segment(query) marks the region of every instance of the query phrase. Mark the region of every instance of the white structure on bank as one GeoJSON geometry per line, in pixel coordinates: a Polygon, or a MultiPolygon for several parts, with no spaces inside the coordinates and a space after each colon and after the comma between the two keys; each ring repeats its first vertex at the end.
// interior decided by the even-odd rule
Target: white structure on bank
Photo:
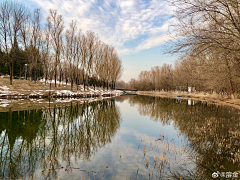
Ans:
{"type": "Polygon", "coordinates": [[[189,93],[194,92],[196,91],[195,88],[196,87],[193,87],[189,86],[188,88],[188,92],[191,92],[189,93]]]}

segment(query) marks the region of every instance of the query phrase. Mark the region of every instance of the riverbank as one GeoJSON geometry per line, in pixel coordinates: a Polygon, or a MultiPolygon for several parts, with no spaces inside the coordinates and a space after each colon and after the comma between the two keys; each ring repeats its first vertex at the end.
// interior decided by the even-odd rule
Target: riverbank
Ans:
{"type": "Polygon", "coordinates": [[[58,82],[56,88],[54,82],[55,81],[51,81],[51,91],[50,88],[50,82],[40,81],[35,82],[35,81],[24,80],[14,79],[13,81],[13,85],[9,85],[9,77],[0,77],[0,112],[3,112],[11,110],[12,111],[17,111],[29,109],[36,109],[44,107],[49,107],[66,105],[70,105],[79,103],[81,104],[85,102],[88,103],[95,101],[99,101],[104,99],[113,97],[121,95],[123,91],[112,90],[108,90],[98,87],[86,86],[85,91],[84,90],[83,85],[79,85],[78,90],[75,84],[71,91],[71,84],[60,83],[58,82]]]}
{"type": "Polygon", "coordinates": [[[24,80],[14,79],[13,81],[13,85],[9,85],[9,77],[1,77],[0,80],[0,99],[16,99],[47,98],[80,98],[103,97],[108,97],[115,96],[121,94],[121,91],[112,90],[108,90],[98,87],[86,86],[85,90],[84,91],[83,85],[79,85],[78,88],[74,85],[72,90],[71,91],[71,86],[70,84],[66,84],[62,82],[57,82],[56,87],[54,81],[47,81],[41,80],[36,82],[34,81],[24,80]]]}
{"type": "Polygon", "coordinates": [[[111,98],[112,97],[94,97],[90,98],[65,98],[39,99],[0,99],[0,112],[16,111],[31,110],[35,110],[45,108],[51,109],[49,108],[63,107],[67,106],[80,105],[86,103],[90,103],[100,101],[111,98]]]}
{"type": "Polygon", "coordinates": [[[186,99],[198,100],[203,101],[207,101],[212,103],[216,103],[221,105],[225,105],[232,106],[236,108],[240,109],[240,99],[230,99],[226,96],[222,96],[217,94],[201,93],[197,92],[190,93],[186,92],[174,91],[169,92],[159,91],[137,91],[137,95],[155,96],[167,98],[171,98],[186,99]]]}

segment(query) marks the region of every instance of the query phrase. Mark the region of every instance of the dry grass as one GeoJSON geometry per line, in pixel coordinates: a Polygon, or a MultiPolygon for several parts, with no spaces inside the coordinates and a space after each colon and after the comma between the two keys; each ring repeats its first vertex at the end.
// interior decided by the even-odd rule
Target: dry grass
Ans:
{"type": "Polygon", "coordinates": [[[21,80],[17,79],[13,80],[13,85],[9,85],[9,78],[5,77],[4,78],[0,78],[0,97],[3,99],[11,99],[32,98],[49,98],[47,97],[56,98],[66,98],[71,97],[75,98],[94,97],[101,97],[99,96],[107,97],[112,96],[120,93],[117,91],[113,91],[105,89],[101,87],[85,86],[85,90],[84,92],[83,85],[78,85],[78,91],[76,85],[74,85],[72,91],[71,89],[71,85],[61,84],[56,83],[58,84],[55,88],[55,83],[51,83],[51,92],[50,89],[50,83],[47,83],[38,81],[39,82],[25,80],[21,80]]]}
{"type": "Polygon", "coordinates": [[[192,93],[184,92],[174,92],[168,91],[170,92],[158,91],[137,91],[138,96],[139,95],[156,96],[166,98],[170,98],[187,99],[205,101],[210,101],[219,104],[223,105],[227,105],[235,107],[239,109],[240,109],[240,99],[229,99],[229,97],[227,96],[221,96],[216,94],[202,93],[196,92],[192,93]],[[179,95],[182,97],[177,97],[177,95],[179,95]]]}
{"type": "Polygon", "coordinates": [[[20,90],[24,91],[29,90],[49,90],[49,84],[45,85],[45,83],[32,81],[33,82],[27,81],[29,80],[24,80],[14,79],[13,81],[13,85],[10,85],[10,82],[8,77],[3,77],[5,78],[0,78],[0,86],[6,85],[6,86],[11,89],[8,90],[13,91],[18,91],[20,90]]]}
{"type": "Polygon", "coordinates": [[[146,159],[146,164],[147,168],[149,165],[149,161],[150,160],[146,159]]]}
{"type": "MultiPolygon", "coordinates": [[[[14,79],[13,81],[13,85],[10,85],[10,82],[9,77],[3,77],[5,78],[0,78],[0,86],[7,86],[9,89],[9,91],[13,91],[24,92],[29,90],[34,91],[45,90],[45,91],[50,89],[50,84],[47,82],[45,86],[45,82],[41,82],[39,81],[35,82],[35,81],[24,80],[14,79]]],[[[51,83],[51,90],[71,90],[71,85],[66,85],[65,83],[61,84],[63,83],[58,84],[58,82],[56,87],[55,88],[55,83],[51,83]]],[[[74,84],[72,92],[77,91],[77,87],[74,84]]],[[[86,89],[87,91],[87,87],[86,85],[86,89]]]]}
{"type": "Polygon", "coordinates": [[[157,164],[157,157],[156,159],[154,155],[154,160],[156,166],[157,164]]]}
{"type": "MultiPolygon", "coordinates": [[[[0,78],[0,95],[2,99],[0,99],[0,112],[4,112],[9,110],[10,107],[12,111],[13,110],[34,109],[38,109],[44,107],[51,107],[57,105],[68,105],[74,103],[78,103],[81,101],[89,101],[96,100],[100,100],[104,97],[109,97],[115,94],[105,90],[103,91],[93,91],[95,87],[89,87],[89,91],[87,85],[85,91],[83,91],[83,87],[79,85],[79,89],[78,91],[75,85],[72,91],[70,91],[72,86],[64,84],[57,84],[57,87],[54,86],[54,83],[51,84],[51,92],[49,91],[50,85],[49,83],[42,82],[38,81],[39,82],[25,80],[13,79],[13,85],[9,85],[9,78],[9,77],[0,78]],[[47,99],[37,99],[39,98],[50,97],[51,94],[51,100],[47,99]],[[61,91],[62,90],[67,90],[65,91],[61,91]],[[29,99],[25,99],[29,97],[29,99]]],[[[96,87],[96,90],[102,90],[102,88],[96,87]]]]}

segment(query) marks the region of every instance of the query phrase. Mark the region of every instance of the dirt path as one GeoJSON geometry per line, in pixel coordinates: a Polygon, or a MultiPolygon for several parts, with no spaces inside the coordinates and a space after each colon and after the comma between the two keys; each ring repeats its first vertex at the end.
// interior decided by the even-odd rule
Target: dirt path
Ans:
{"type": "Polygon", "coordinates": [[[235,107],[236,108],[240,109],[240,99],[230,99],[227,97],[222,97],[216,94],[201,93],[197,93],[179,92],[172,92],[154,91],[138,91],[137,94],[140,95],[154,96],[170,98],[189,99],[195,100],[206,101],[222,105],[226,105],[235,107]],[[182,97],[179,97],[180,96],[182,97]]]}

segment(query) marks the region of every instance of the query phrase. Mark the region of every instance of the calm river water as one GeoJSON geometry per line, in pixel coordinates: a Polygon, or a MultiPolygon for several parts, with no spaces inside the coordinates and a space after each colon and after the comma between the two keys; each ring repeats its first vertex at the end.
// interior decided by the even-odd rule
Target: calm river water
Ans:
{"type": "Polygon", "coordinates": [[[215,171],[216,179],[224,179],[228,176],[237,177],[240,169],[240,110],[231,107],[217,106],[211,103],[143,96],[122,96],[114,98],[95,102],[48,108],[42,108],[34,110],[16,111],[0,112],[0,179],[80,179],[84,180],[93,179],[113,180],[148,179],[212,179],[212,175],[215,171]]]}

